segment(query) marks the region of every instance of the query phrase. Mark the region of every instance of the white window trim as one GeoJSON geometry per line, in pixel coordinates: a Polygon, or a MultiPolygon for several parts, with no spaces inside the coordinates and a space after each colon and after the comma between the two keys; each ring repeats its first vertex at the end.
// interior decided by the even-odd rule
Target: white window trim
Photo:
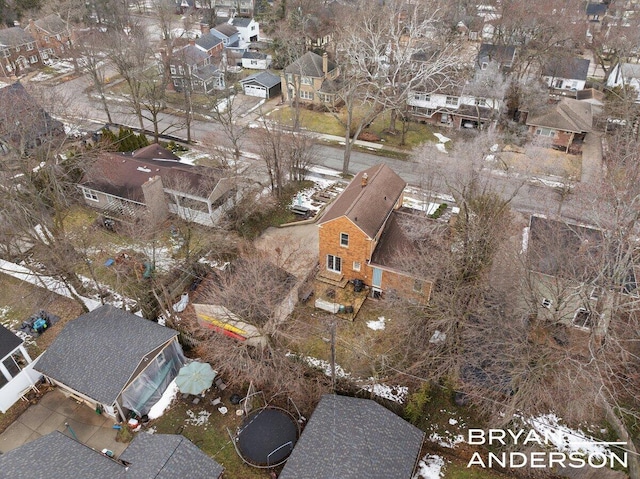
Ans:
{"type": "Polygon", "coordinates": [[[329,254],[327,255],[326,264],[327,270],[336,273],[341,273],[342,271],[342,258],[339,257],[334,255],[329,254]],[[339,263],[340,269],[335,269],[336,262],[336,258],[337,259],[339,263]],[[331,261],[330,260],[331,257],[331,261]],[[331,266],[330,265],[331,262],[331,266]]]}
{"type": "Polygon", "coordinates": [[[346,233],[342,233],[341,231],[339,239],[340,243],[340,246],[344,248],[348,248],[349,246],[349,235],[346,233]],[[343,236],[346,237],[346,242],[343,242],[343,236]]]}
{"type": "Polygon", "coordinates": [[[92,190],[82,187],[82,190],[84,198],[91,201],[98,202],[100,201],[98,196],[96,192],[92,190]]]}
{"type": "Polygon", "coordinates": [[[361,269],[361,263],[357,261],[354,261],[352,266],[352,270],[355,271],[359,272],[361,269]]]}

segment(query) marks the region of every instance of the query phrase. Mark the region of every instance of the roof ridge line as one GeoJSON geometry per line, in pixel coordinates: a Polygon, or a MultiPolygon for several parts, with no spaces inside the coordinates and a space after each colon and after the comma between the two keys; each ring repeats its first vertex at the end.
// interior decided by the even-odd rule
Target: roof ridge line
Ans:
{"type": "MultiPolygon", "coordinates": [[[[353,201],[349,207],[345,209],[344,216],[348,216],[349,213],[358,202],[363,194],[365,188],[362,186],[360,191],[353,201]]],[[[372,176],[370,179],[368,176],[367,181],[373,181],[373,180],[379,173],[382,169],[385,164],[384,163],[380,163],[376,172],[372,176]]],[[[368,169],[361,172],[361,173],[365,174],[368,169]]],[[[369,168],[374,168],[376,165],[373,166],[369,168]]]]}

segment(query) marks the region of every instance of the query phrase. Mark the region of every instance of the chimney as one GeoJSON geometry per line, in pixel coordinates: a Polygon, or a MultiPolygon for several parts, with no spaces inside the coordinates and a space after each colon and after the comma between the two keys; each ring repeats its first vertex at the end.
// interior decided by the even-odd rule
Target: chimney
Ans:
{"type": "Polygon", "coordinates": [[[363,173],[361,180],[361,187],[363,188],[367,186],[368,180],[368,175],[365,171],[365,173],[363,173]]]}
{"type": "Polygon", "coordinates": [[[326,76],[328,72],[328,56],[326,52],[324,52],[322,58],[322,69],[324,76],[326,76]]]}
{"type": "Polygon", "coordinates": [[[210,33],[210,27],[208,23],[200,23],[200,29],[202,36],[207,35],[210,33]]]}

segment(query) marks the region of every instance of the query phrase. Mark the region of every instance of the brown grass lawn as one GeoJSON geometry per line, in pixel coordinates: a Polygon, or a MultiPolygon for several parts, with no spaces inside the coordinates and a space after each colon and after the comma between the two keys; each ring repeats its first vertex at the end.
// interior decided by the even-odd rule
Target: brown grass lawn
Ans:
{"type": "MultiPolygon", "coordinates": [[[[405,145],[401,145],[401,136],[400,132],[392,134],[387,131],[390,125],[390,113],[381,114],[365,131],[373,134],[382,139],[378,142],[387,146],[409,150],[427,141],[432,142],[437,141],[428,125],[412,122],[408,124],[405,140],[405,145]]],[[[338,136],[343,138],[345,134],[345,129],[332,113],[313,111],[303,108],[300,112],[301,126],[307,130],[319,133],[338,136]]],[[[272,119],[278,119],[290,123],[292,116],[291,109],[287,106],[274,111],[268,116],[272,119]]],[[[403,125],[398,121],[395,128],[400,129],[403,125]]]]}
{"type": "MultiPolygon", "coordinates": [[[[46,290],[20,281],[8,275],[0,274],[0,322],[10,329],[17,330],[24,320],[28,319],[31,315],[43,309],[60,317],[60,321],[54,325],[34,341],[27,345],[29,355],[34,359],[42,353],[51,343],[69,320],[73,319],[83,313],[80,305],[74,301],[57,295],[46,290]]],[[[0,413],[0,432],[4,431],[18,416],[30,406],[31,402],[19,401],[4,414],[0,413]]]]}

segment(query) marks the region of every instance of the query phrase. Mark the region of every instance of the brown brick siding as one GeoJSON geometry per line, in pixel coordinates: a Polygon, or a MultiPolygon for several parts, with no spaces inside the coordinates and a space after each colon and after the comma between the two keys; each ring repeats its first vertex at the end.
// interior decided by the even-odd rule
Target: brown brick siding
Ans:
{"type": "Polygon", "coordinates": [[[350,220],[345,217],[341,217],[323,224],[319,228],[319,261],[321,271],[327,271],[327,255],[330,254],[342,258],[342,274],[349,279],[360,279],[370,285],[370,268],[368,268],[367,263],[371,253],[371,240],[355,225],[350,220]],[[349,236],[349,247],[340,246],[340,233],[347,233],[349,236]],[[353,261],[360,262],[361,266],[359,272],[353,270],[353,261]]]}

